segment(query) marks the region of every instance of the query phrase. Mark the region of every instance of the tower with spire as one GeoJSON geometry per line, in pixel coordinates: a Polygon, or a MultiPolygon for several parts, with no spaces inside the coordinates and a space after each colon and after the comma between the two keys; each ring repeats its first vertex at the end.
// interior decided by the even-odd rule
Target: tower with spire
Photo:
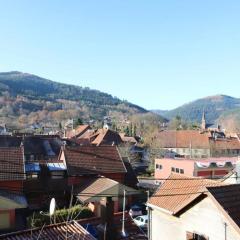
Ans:
{"type": "Polygon", "coordinates": [[[205,112],[203,109],[202,119],[201,128],[202,130],[206,130],[206,121],[205,116],[205,112]]]}

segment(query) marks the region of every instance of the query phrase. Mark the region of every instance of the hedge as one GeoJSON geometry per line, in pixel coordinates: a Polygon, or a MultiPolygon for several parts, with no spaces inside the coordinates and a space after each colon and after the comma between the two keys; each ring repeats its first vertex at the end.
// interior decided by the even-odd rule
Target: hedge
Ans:
{"type": "MultiPolygon", "coordinates": [[[[92,217],[94,216],[93,212],[88,208],[80,205],[77,205],[69,209],[64,209],[56,210],[55,213],[55,221],[57,223],[64,222],[68,220],[72,220],[75,219],[75,220],[92,217]]],[[[42,214],[39,212],[35,212],[30,216],[28,217],[27,222],[29,228],[37,227],[41,227],[41,226],[50,224],[50,218],[49,214],[42,214]]],[[[52,215],[51,219],[51,223],[53,223],[54,222],[54,218],[52,215]]]]}

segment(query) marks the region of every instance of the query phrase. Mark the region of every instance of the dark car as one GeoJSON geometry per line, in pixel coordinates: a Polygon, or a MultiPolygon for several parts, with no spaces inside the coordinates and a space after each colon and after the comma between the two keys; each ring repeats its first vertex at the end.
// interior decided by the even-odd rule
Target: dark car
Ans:
{"type": "Polygon", "coordinates": [[[90,233],[90,234],[96,238],[98,238],[98,232],[95,226],[94,226],[90,224],[86,224],[82,226],[90,233]]]}
{"type": "Polygon", "coordinates": [[[134,205],[130,207],[129,214],[130,216],[135,217],[142,215],[146,215],[147,214],[146,205],[143,203],[138,203],[134,204],[134,205]]]}

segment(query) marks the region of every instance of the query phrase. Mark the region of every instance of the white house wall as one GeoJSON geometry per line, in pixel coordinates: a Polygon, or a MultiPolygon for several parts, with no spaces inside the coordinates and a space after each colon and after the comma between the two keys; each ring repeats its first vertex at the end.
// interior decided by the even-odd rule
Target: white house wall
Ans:
{"type": "Polygon", "coordinates": [[[240,236],[230,224],[225,217],[217,208],[214,204],[211,199],[206,198],[190,209],[179,217],[179,218],[171,216],[170,214],[164,213],[158,210],[153,210],[152,215],[152,240],[186,240],[186,232],[188,231],[206,235],[211,240],[239,240],[240,236]],[[227,223],[227,233],[225,239],[225,227],[224,223],[227,223]]]}

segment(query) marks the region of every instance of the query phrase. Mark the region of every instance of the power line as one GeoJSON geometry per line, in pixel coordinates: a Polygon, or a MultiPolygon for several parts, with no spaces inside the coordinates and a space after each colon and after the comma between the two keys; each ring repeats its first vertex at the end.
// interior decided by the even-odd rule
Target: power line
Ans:
{"type": "MultiPolygon", "coordinates": [[[[97,194],[94,192],[86,192],[84,193],[77,193],[73,194],[73,196],[78,197],[84,196],[87,197],[95,197],[93,196],[100,197],[124,197],[124,195],[122,194],[97,194]]],[[[209,192],[208,190],[198,190],[200,191],[195,191],[183,193],[179,193],[161,194],[155,194],[151,196],[151,198],[156,197],[176,196],[188,195],[192,195],[201,194],[209,192]]],[[[208,185],[210,186],[203,185],[199,185],[197,186],[192,186],[193,187],[206,188],[210,187],[214,187],[229,186],[227,185],[208,185]]],[[[147,194],[147,192],[146,191],[142,192],[131,191],[127,191],[128,195],[134,195],[147,194]]],[[[33,193],[44,193],[41,191],[29,191],[28,194],[33,193]]],[[[163,191],[172,190],[172,188],[164,188],[163,191]]],[[[176,190],[180,190],[184,188],[182,188],[176,188],[176,190]]],[[[228,190],[231,192],[235,193],[235,191],[233,190],[228,190]]],[[[9,188],[6,188],[6,190],[8,189],[9,191],[9,188]]],[[[14,192],[13,188],[12,189],[14,192]]],[[[191,188],[191,186],[189,187],[191,188]]]]}

